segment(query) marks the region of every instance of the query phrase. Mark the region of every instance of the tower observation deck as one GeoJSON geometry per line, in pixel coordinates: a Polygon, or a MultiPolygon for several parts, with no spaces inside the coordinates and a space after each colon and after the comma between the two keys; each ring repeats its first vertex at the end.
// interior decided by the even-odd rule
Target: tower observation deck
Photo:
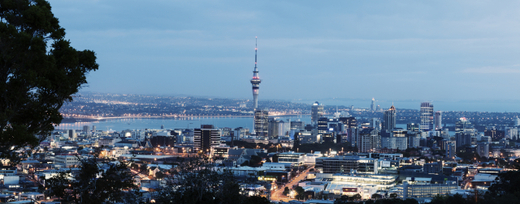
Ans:
{"type": "Polygon", "coordinates": [[[258,107],[258,99],[259,89],[259,85],[261,82],[261,81],[258,75],[257,60],[257,49],[258,51],[257,44],[257,38],[255,38],[255,64],[253,74],[253,76],[251,80],[253,96],[254,100],[254,104],[253,107],[255,111],[258,107]]]}

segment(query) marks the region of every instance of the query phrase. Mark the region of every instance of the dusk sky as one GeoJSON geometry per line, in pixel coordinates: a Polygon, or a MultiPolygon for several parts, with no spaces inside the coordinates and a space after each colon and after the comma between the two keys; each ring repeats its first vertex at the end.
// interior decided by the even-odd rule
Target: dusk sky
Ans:
{"type": "Polygon", "coordinates": [[[258,66],[261,80],[259,99],[310,100],[330,98],[360,99],[369,101],[372,97],[385,102],[410,100],[425,101],[498,100],[513,101],[520,100],[520,1],[324,1],[218,1],[182,1],[162,0],[146,1],[112,0],[106,1],[50,0],[52,10],[75,48],[95,50],[100,68],[87,76],[88,84],[82,91],[110,93],[185,95],[233,98],[252,98],[250,81],[254,65],[255,36],[258,36],[258,66]]]}

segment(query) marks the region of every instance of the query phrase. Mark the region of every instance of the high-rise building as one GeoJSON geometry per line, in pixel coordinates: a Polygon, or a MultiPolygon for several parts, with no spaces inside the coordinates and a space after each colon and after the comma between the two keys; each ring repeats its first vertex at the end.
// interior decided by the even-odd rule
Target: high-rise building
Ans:
{"type": "Polygon", "coordinates": [[[375,99],[376,98],[372,98],[371,107],[371,111],[375,111],[376,110],[375,99]]]}
{"type": "Polygon", "coordinates": [[[259,89],[259,85],[261,82],[261,81],[258,75],[259,72],[257,66],[257,53],[258,47],[257,49],[257,44],[255,41],[255,65],[252,78],[250,81],[252,85],[252,88],[254,100],[253,108],[255,111],[258,107],[258,99],[259,89]]]}
{"type": "Polygon", "coordinates": [[[323,134],[328,132],[328,118],[324,117],[322,117],[318,119],[317,125],[317,129],[319,134],[323,134]]]}
{"type": "Polygon", "coordinates": [[[314,103],[313,103],[311,111],[311,120],[313,124],[317,124],[318,119],[322,117],[323,115],[324,110],[324,106],[317,101],[314,103]]]}
{"type": "Polygon", "coordinates": [[[463,133],[465,129],[472,129],[473,127],[470,121],[465,118],[466,117],[462,117],[458,119],[455,124],[455,134],[459,134],[463,133]]]}
{"type": "Polygon", "coordinates": [[[373,128],[367,128],[360,131],[357,143],[358,145],[358,151],[361,152],[373,152],[381,148],[381,137],[378,130],[377,130],[373,128]]]}
{"type": "Polygon", "coordinates": [[[442,113],[441,111],[437,111],[436,113],[435,111],[435,130],[442,130],[442,113]]]}
{"type": "Polygon", "coordinates": [[[219,130],[213,127],[215,126],[211,125],[201,125],[201,128],[195,128],[194,131],[194,147],[196,151],[200,151],[204,153],[207,153],[211,151],[212,147],[218,146],[220,143],[220,139],[219,130]]]}
{"type": "Polygon", "coordinates": [[[384,118],[383,125],[382,129],[385,130],[389,131],[389,132],[396,127],[396,110],[394,106],[392,105],[388,110],[384,112],[384,118]]]}
{"type": "Polygon", "coordinates": [[[407,130],[410,131],[418,131],[420,130],[419,125],[420,124],[412,123],[408,123],[407,126],[407,130]]]}
{"type": "Polygon", "coordinates": [[[461,147],[469,145],[476,144],[476,137],[478,133],[476,129],[474,129],[470,121],[463,117],[457,121],[455,125],[455,129],[456,147],[461,147]]]}
{"type": "Polygon", "coordinates": [[[302,121],[290,121],[290,128],[296,130],[303,130],[305,126],[305,123],[302,121]]]}
{"type": "Polygon", "coordinates": [[[379,118],[371,118],[370,121],[370,127],[378,130],[381,130],[381,122],[379,118]]]}
{"type": "Polygon", "coordinates": [[[286,121],[272,118],[267,120],[269,121],[268,125],[268,134],[269,138],[274,138],[288,135],[290,130],[290,121],[286,121]]]}
{"type": "Polygon", "coordinates": [[[70,129],[69,131],[68,129],[68,135],[70,140],[75,141],[77,137],[77,134],[75,130],[74,129],[70,129]]]}
{"type": "Polygon", "coordinates": [[[254,122],[254,131],[257,137],[258,136],[268,136],[268,128],[269,124],[268,117],[268,111],[264,110],[257,110],[255,111],[254,122]]]}
{"type": "Polygon", "coordinates": [[[358,129],[357,128],[357,121],[355,117],[340,117],[338,120],[344,125],[343,129],[344,131],[342,135],[342,139],[341,141],[337,141],[338,143],[349,142],[351,143],[351,145],[355,146],[357,142],[358,129]]]}
{"type": "Polygon", "coordinates": [[[427,132],[433,130],[434,117],[433,112],[433,104],[432,104],[429,102],[423,102],[421,103],[420,112],[420,130],[424,132],[427,132]]]}

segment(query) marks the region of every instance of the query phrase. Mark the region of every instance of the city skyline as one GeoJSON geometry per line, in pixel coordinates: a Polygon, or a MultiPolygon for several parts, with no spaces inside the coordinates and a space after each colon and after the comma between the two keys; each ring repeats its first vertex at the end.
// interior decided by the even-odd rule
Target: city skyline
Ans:
{"type": "MultiPolygon", "coordinates": [[[[323,101],[327,105],[337,105],[321,100],[325,98],[341,98],[368,99],[365,107],[369,106],[370,97],[382,100],[380,108],[389,108],[391,101],[414,101],[417,110],[420,101],[431,101],[441,110],[445,110],[437,102],[489,100],[518,102],[520,96],[515,96],[513,87],[520,85],[516,78],[520,72],[516,58],[519,42],[516,38],[519,31],[516,20],[520,17],[513,9],[518,2],[482,2],[475,4],[468,1],[450,2],[407,2],[410,4],[390,2],[336,2],[329,4],[317,4],[313,2],[242,3],[224,3],[206,2],[190,3],[161,1],[141,3],[110,1],[73,2],[50,1],[54,13],[67,32],[66,36],[77,49],[90,49],[96,52],[100,66],[99,71],[89,74],[87,78],[89,84],[81,91],[146,94],[176,94],[230,98],[249,98],[251,94],[249,86],[254,37],[259,36],[262,77],[262,99],[323,101]]],[[[504,107],[502,111],[519,111],[504,107]]]]}

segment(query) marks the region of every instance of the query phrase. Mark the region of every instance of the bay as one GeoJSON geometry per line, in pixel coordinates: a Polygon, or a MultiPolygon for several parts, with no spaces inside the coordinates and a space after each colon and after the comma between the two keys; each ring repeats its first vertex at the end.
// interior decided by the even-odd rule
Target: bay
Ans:
{"type": "MultiPolygon", "coordinates": [[[[226,127],[233,128],[242,127],[252,129],[253,125],[253,117],[189,117],[185,118],[132,118],[110,119],[97,121],[87,122],[63,123],[54,128],[58,130],[67,130],[71,129],[78,130],[82,130],[84,126],[89,126],[90,131],[95,125],[96,130],[109,131],[135,130],[154,129],[160,129],[162,125],[165,129],[188,128],[197,128],[204,124],[209,124],[213,125],[217,128],[222,128],[226,127]]],[[[274,118],[283,120],[302,121],[306,124],[310,124],[311,118],[309,115],[303,115],[301,116],[275,116],[274,118]]]]}

